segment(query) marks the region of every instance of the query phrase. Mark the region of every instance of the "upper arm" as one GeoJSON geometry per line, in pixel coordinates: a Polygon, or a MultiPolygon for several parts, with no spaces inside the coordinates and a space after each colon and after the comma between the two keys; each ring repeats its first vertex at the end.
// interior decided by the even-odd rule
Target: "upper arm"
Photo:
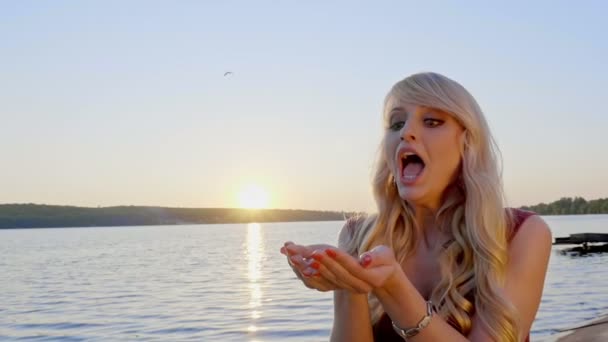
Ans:
{"type": "Polygon", "coordinates": [[[536,315],[541,299],[552,246],[552,235],[548,226],[540,216],[534,215],[525,220],[509,246],[509,261],[507,269],[505,288],[505,294],[517,309],[520,319],[522,331],[526,334],[529,332],[536,315]]]}
{"type": "MultiPolygon", "coordinates": [[[[533,215],[526,219],[522,224],[518,232],[510,243],[508,251],[508,261],[504,291],[506,297],[515,307],[524,339],[528,335],[540,304],[552,245],[552,236],[549,228],[542,218],[537,215],[533,215]]],[[[473,330],[469,337],[476,337],[473,339],[485,340],[489,337],[481,325],[480,317],[474,317],[473,330]]]]}
{"type": "Polygon", "coordinates": [[[357,220],[355,217],[351,217],[346,220],[338,235],[338,247],[342,249],[346,249],[351,244],[354,237],[355,227],[357,220]]]}
{"type": "MultiPolygon", "coordinates": [[[[360,341],[365,342],[373,341],[373,335],[372,331],[368,298],[366,294],[359,294],[351,293],[346,290],[334,290],[334,318],[330,341],[335,342],[341,341],[356,342],[360,341]],[[358,323],[353,326],[353,322],[358,323]]],[[[338,247],[346,251],[352,255],[357,255],[358,251],[357,240],[362,231],[366,217],[358,215],[349,218],[341,229],[338,235],[338,247]]]]}

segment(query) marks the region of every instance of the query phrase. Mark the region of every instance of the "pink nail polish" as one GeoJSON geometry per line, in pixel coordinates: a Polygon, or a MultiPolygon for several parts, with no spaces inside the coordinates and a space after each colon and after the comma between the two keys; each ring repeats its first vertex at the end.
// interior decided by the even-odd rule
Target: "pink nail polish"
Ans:
{"type": "Polygon", "coordinates": [[[371,263],[372,259],[370,255],[369,254],[365,254],[361,260],[360,263],[363,267],[366,267],[371,263]]]}

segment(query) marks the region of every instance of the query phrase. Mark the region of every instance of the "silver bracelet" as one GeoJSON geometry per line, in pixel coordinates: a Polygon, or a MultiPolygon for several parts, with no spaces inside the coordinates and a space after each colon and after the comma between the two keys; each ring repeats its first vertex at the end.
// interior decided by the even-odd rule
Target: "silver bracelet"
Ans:
{"type": "Polygon", "coordinates": [[[426,301],[427,310],[426,314],[419,322],[416,327],[403,329],[399,327],[392,321],[393,328],[397,334],[407,341],[407,339],[417,335],[424,328],[430,324],[433,314],[433,306],[431,301],[426,301]]]}

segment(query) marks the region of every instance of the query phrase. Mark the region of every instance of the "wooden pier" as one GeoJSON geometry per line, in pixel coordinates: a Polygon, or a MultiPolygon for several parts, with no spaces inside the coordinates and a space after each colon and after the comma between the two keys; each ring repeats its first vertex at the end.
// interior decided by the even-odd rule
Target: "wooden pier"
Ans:
{"type": "Polygon", "coordinates": [[[601,253],[608,252],[608,234],[602,233],[580,233],[576,234],[572,234],[568,237],[556,237],[553,245],[580,245],[576,247],[564,249],[563,252],[573,252],[582,254],[593,253],[601,253]]]}

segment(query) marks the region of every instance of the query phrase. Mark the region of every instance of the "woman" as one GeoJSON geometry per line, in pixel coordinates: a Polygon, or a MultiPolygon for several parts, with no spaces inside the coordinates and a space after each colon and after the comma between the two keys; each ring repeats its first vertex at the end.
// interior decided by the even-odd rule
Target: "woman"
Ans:
{"type": "Polygon", "coordinates": [[[282,249],[294,271],[307,287],[323,291],[334,290],[334,323],[330,341],[403,341],[526,341],[540,302],[552,243],[551,233],[545,222],[533,213],[505,208],[496,146],[482,112],[474,98],[457,82],[436,73],[419,73],[411,76],[395,84],[385,99],[383,119],[385,130],[373,181],[373,188],[378,214],[350,218],[340,232],[338,247],[324,245],[302,246],[288,241],[282,249]]]}

